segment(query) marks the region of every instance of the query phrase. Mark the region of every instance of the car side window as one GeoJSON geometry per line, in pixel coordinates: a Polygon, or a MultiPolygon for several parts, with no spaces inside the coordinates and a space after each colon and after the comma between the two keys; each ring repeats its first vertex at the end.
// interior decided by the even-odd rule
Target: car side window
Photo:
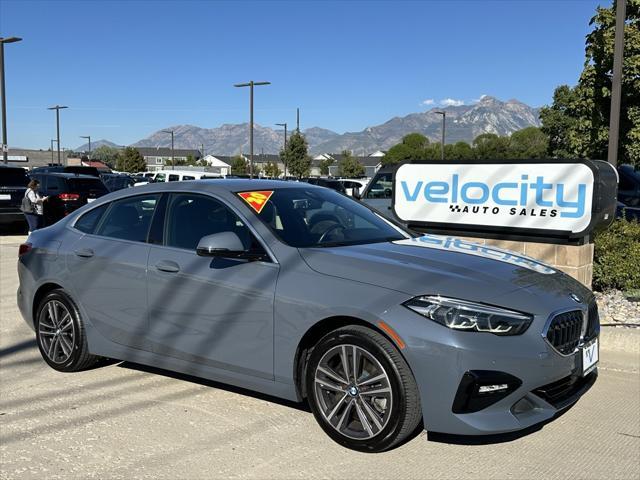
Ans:
{"type": "Polygon", "coordinates": [[[153,213],[160,197],[159,193],[154,195],[143,195],[125,198],[112,203],[96,233],[98,235],[112,238],[142,242],[146,242],[147,236],[153,213]]]}
{"type": "Polygon", "coordinates": [[[171,195],[167,206],[166,223],[166,234],[165,245],[195,251],[201,238],[208,235],[224,232],[232,232],[236,233],[247,250],[264,251],[243,221],[228,207],[216,199],[203,195],[187,193],[177,193],[171,195]]]}
{"type": "Polygon", "coordinates": [[[93,233],[109,204],[105,204],[93,209],[79,217],[74,224],[74,228],[84,233],[88,233],[89,234],[93,233]]]}
{"type": "Polygon", "coordinates": [[[391,173],[384,173],[386,174],[381,174],[374,178],[371,188],[367,191],[366,198],[370,199],[383,198],[391,198],[392,196],[393,181],[391,173]]]}
{"type": "Polygon", "coordinates": [[[168,179],[169,182],[175,181],[179,181],[180,180],[179,175],[175,174],[169,174],[168,179]]]}

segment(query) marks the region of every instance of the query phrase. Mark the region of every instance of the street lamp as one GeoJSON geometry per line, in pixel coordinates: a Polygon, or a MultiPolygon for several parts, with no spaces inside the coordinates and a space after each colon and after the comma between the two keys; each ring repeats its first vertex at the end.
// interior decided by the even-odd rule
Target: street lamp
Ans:
{"type": "Polygon", "coordinates": [[[250,178],[253,178],[253,103],[254,93],[253,95],[254,86],[268,85],[272,82],[254,82],[253,80],[247,83],[235,84],[234,83],[234,87],[250,87],[250,123],[249,127],[250,145],[250,178]]]}
{"type": "Polygon", "coordinates": [[[51,151],[51,163],[53,166],[54,162],[54,156],[53,143],[58,141],[54,140],[56,139],[51,139],[50,149],[51,151]]]}
{"type": "Polygon", "coordinates": [[[174,131],[172,130],[163,130],[162,132],[171,134],[171,145],[172,165],[172,170],[176,169],[175,168],[174,146],[174,131]]]}
{"type": "Polygon", "coordinates": [[[624,36],[626,5],[626,0],[617,0],[616,7],[616,14],[614,44],[614,54],[613,63],[611,96],[610,109],[610,121],[608,151],[608,161],[616,168],[617,164],[619,133],[621,101],[622,76],[623,70],[624,42],[624,36]]]}
{"type": "Polygon", "coordinates": [[[2,142],[3,160],[6,165],[8,162],[8,151],[7,128],[6,103],[5,81],[4,58],[4,43],[13,43],[21,41],[22,39],[18,37],[12,37],[4,38],[0,37],[0,94],[2,98],[1,104],[2,114],[2,142]]]}
{"type": "Polygon", "coordinates": [[[284,150],[283,148],[284,156],[283,160],[284,166],[284,178],[286,181],[287,171],[286,153],[287,143],[287,124],[286,122],[284,123],[276,123],[275,125],[284,127],[284,150]]]}
{"type": "Polygon", "coordinates": [[[87,135],[88,136],[80,136],[80,138],[88,139],[88,155],[90,158],[91,152],[91,136],[87,135]]]}
{"type": "Polygon", "coordinates": [[[60,146],[60,133],[59,116],[59,112],[61,109],[65,109],[69,107],[65,106],[56,105],[56,106],[47,108],[50,110],[56,110],[56,117],[57,139],[57,155],[58,165],[61,165],[60,146]]]}
{"type": "Polygon", "coordinates": [[[441,160],[445,159],[444,147],[445,143],[445,130],[446,116],[446,112],[444,111],[435,111],[434,113],[441,115],[442,115],[442,119],[441,140],[441,160]]]}

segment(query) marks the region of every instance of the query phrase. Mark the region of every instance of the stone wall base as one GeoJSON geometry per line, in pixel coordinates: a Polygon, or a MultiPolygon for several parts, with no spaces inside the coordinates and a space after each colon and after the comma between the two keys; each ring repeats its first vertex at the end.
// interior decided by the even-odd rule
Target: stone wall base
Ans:
{"type": "Polygon", "coordinates": [[[465,240],[490,246],[494,246],[532,257],[563,271],[590,288],[591,288],[593,272],[593,261],[594,245],[591,243],[577,246],[573,245],[560,245],[541,243],[518,241],[487,239],[471,237],[464,237],[465,240]]]}

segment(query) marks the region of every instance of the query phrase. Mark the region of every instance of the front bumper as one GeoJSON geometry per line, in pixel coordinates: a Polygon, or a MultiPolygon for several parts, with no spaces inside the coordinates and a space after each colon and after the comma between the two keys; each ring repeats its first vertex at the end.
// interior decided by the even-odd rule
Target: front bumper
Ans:
{"type": "Polygon", "coordinates": [[[406,343],[406,348],[402,351],[412,370],[420,391],[424,426],[428,431],[462,435],[488,435],[518,431],[552,419],[557,413],[575,403],[593,384],[597,376],[597,370],[582,378],[582,353],[565,356],[559,354],[543,338],[536,322],[522,335],[510,337],[501,337],[487,333],[460,332],[449,329],[400,307],[387,312],[389,322],[406,343]],[[502,372],[518,379],[521,383],[495,403],[470,413],[454,413],[454,402],[464,375],[476,371],[502,372]]]}

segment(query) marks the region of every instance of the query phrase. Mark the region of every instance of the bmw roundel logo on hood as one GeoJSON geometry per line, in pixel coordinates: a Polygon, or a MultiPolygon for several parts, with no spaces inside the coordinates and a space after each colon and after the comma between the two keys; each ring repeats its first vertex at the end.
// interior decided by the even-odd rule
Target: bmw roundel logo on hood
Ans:
{"type": "Polygon", "coordinates": [[[581,303],[581,298],[577,295],[573,293],[572,293],[568,296],[577,303],[581,303]]]}

